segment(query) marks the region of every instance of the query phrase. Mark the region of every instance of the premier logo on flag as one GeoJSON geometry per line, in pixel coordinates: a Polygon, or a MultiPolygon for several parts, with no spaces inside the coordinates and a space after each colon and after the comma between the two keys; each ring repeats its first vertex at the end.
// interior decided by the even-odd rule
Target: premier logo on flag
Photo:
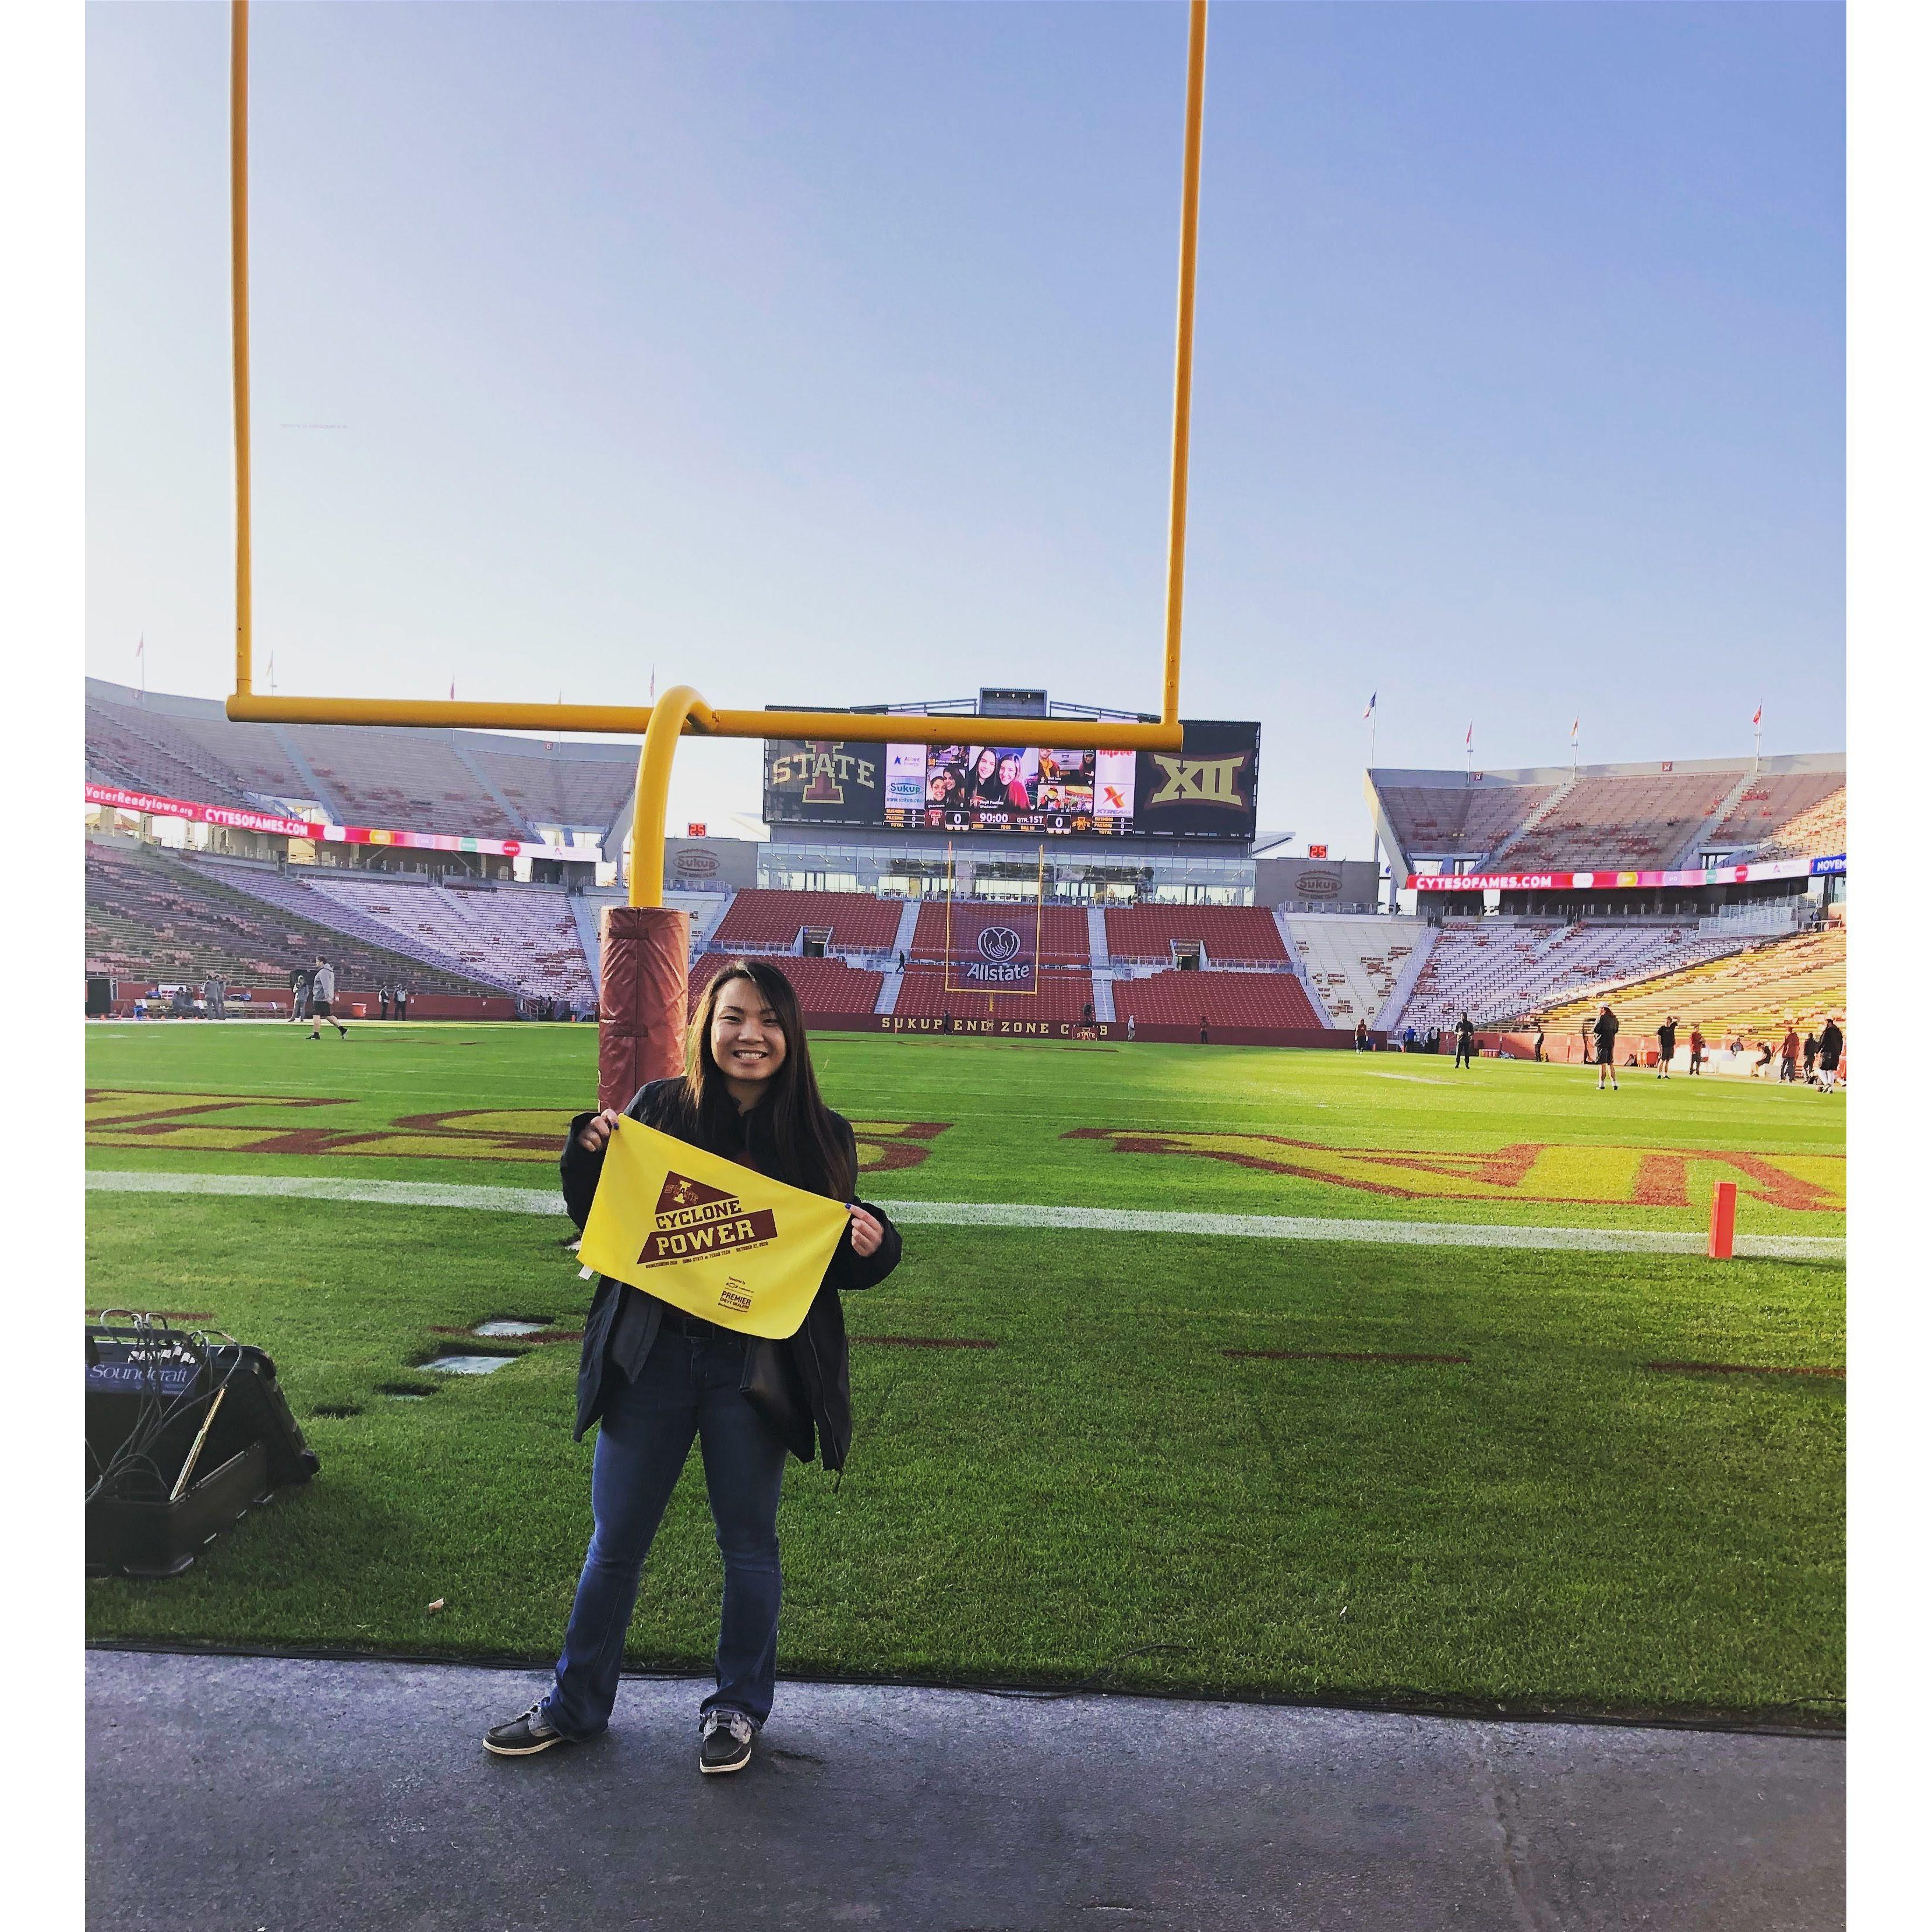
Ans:
{"type": "Polygon", "coordinates": [[[722,1327],[773,1340],[791,1336],[802,1324],[850,1219],[844,1204],[790,1186],[628,1118],[620,1120],[610,1140],[579,1252],[586,1268],[722,1327]]]}

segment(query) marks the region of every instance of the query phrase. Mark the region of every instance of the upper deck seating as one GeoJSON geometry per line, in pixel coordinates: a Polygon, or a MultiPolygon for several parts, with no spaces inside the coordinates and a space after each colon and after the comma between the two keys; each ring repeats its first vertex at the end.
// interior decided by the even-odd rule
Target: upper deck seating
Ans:
{"type": "Polygon", "coordinates": [[[352,824],[503,839],[526,839],[528,830],[508,818],[456,755],[447,734],[433,730],[372,730],[347,727],[294,725],[284,728],[352,824]]]}
{"type": "Polygon", "coordinates": [[[1835,790],[1809,809],[1791,818],[1757,848],[1755,856],[1762,860],[1787,856],[1816,857],[1843,854],[1846,848],[1846,796],[1842,783],[1835,790]]]}
{"type": "Polygon", "coordinates": [[[1208,965],[1228,962],[1278,963],[1288,958],[1271,912],[1262,907],[1149,904],[1106,909],[1105,917],[1109,956],[1126,961],[1170,961],[1174,941],[1196,941],[1202,946],[1208,965]]]}
{"type": "Polygon", "coordinates": [[[605,829],[614,823],[631,797],[636,766],[635,748],[626,747],[625,760],[572,758],[567,744],[552,750],[512,739],[485,741],[466,733],[463,741],[467,754],[531,825],[605,829]]]}
{"type": "Polygon", "coordinates": [[[1798,826],[1801,840],[1826,831],[1835,820],[1838,830],[1838,843],[1820,844],[1792,856],[1822,856],[1843,852],[1844,777],[1843,772],[1796,772],[1764,775],[1748,786],[1707,839],[1711,848],[1730,851],[1756,850],[1764,854],[1768,842],[1778,844],[1780,856],[1784,850],[1780,836],[1798,826]]]}
{"type": "Polygon", "coordinates": [[[830,928],[830,950],[884,952],[892,947],[899,924],[901,904],[862,893],[748,889],[740,891],[710,942],[713,949],[726,952],[741,948],[767,950],[790,948],[805,928],[830,928]]]}
{"type": "Polygon", "coordinates": [[[1438,785],[1378,786],[1382,806],[1403,850],[1412,856],[1486,858],[1556,793],[1554,784],[1480,784],[1466,782],[1438,785]]]}
{"type": "Polygon", "coordinates": [[[1581,778],[1541,820],[1496,854],[1498,867],[1513,873],[1612,865],[1642,870],[1673,868],[1697,841],[1700,832],[1743,774],[1740,768],[1728,771],[1602,775],[1581,778]]]}
{"type": "Polygon", "coordinates": [[[164,714],[111,703],[89,694],[86,701],[86,754],[88,767],[97,781],[193,802],[248,808],[253,805],[238,774],[226,762],[214,756],[175,728],[177,722],[164,714]]]}

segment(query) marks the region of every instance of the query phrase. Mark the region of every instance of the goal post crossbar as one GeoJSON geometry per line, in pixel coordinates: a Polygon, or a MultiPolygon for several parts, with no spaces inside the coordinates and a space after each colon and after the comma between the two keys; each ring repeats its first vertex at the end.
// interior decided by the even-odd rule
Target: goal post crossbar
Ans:
{"type": "MultiPolygon", "coordinates": [[[[662,904],[664,826],[673,753],[680,736],[749,739],[832,737],[860,742],[955,743],[971,722],[964,718],[826,710],[715,709],[689,686],[675,687],[648,706],[338,698],[256,693],[253,677],[251,472],[249,368],[248,94],[249,0],[230,0],[230,262],[236,503],[235,539],[236,652],[234,688],[225,706],[230,719],[243,722],[500,730],[567,734],[644,734],[635,797],[629,898],[634,907],[662,904]]],[[[1058,749],[1180,751],[1180,676],[1207,0],[1190,0],[1160,719],[1142,723],[1049,718],[1024,721],[1028,742],[1058,749]]]]}

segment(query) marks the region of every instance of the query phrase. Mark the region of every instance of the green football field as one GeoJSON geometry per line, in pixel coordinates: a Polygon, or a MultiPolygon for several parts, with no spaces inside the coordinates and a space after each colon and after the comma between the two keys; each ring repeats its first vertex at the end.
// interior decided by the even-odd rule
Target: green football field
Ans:
{"type": "MultiPolygon", "coordinates": [[[[1606,1095],[1580,1070],[1396,1055],[827,1035],[814,1044],[827,1096],[859,1129],[868,1198],[914,1206],[904,1265],[883,1288],[848,1299],[858,1435],[843,1484],[794,1463],[788,1476],[782,1671],[1412,1701],[1469,1707],[1840,1718],[1843,1714],[1844,1101],[1750,1082],[1624,1077],[1606,1095]],[[1510,1229],[1696,1234],[1718,1180],[1738,1186],[1738,1231],[1777,1258],[1492,1245],[1510,1229]],[[1276,1218],[1411,1224],[1407,1240],[1253,1238],[1276,1218]],[[1030,1207],[1125,1210],[1081,1228],[1027,1224],[1030,1207]]],[[[543,1318],[566,1338],[587,1304],[561,1215],[522,1210],[549,1187],[566,1118],[591,1101],[596,1043],[591,1028],[364,1025],[314,1043],[286,1024],[91,1026],[88,1166],[177,1177],[327,1178],[358,1200],[165,1191],[89,1193],[88,1304],[172,1310],[268,1348],[322,1467],[167,1582],[92,1581],[88,1626],[95,1636],[530,1656],[554,1654],[587,1534],[590,1444],[570,1442],[574,1341],[490,1345],[517,1359],[491,1376],[446,1377],[420,1366],[493,1316],[543,1318]],[[503,1188],[509,1208],[431,1204],[450,1185],[503,1188]]],[[[654,1550],[631,1642],[639,1665],[700,1667],[715,1634],[718,1564],[694,1458],[654,1550]]]]}

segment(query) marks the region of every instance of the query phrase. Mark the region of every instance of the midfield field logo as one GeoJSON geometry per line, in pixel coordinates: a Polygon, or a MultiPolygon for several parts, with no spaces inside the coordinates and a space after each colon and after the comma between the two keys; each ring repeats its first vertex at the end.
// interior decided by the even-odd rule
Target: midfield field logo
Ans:
{"type": "Polygon", "coordinates": [[[1792,1154],[1768,1156],[1703,1148],[1514,1142],[1482,1153],[1337,1147],[1262,1133],[1184,1132],[1083,1128],[1069,1131],[1063,1138],[1104,1140],[1118,1153],[1210,1160],[1265,1173],[1322,1181],[1348,1189],[1404,1198],[1686,1208],[1708,1203],[1711,1178],[1736,1180],[1744,1195],[1772,1207],[1796,1212],[1843,1212],[1845,1204],[1844,1159],[1840,1154],[1792,1154]]]}
{"type": "MultiPolygon", "coordinates": [[[[327,1111],[356,1104],[344,1099],[91,1089],[86,1097],[86,1142],[92,1146],[262,1155],[441,1159],[554,1164],[574,1114],[568,1109],[464,1109],[404,1116],[371,1128],[322,1125],[327,1111]]],[[[921,1165],[950,1123],[862,1119],[853,1122],[861,1173],[893,1172],[921,1165]]]]}

